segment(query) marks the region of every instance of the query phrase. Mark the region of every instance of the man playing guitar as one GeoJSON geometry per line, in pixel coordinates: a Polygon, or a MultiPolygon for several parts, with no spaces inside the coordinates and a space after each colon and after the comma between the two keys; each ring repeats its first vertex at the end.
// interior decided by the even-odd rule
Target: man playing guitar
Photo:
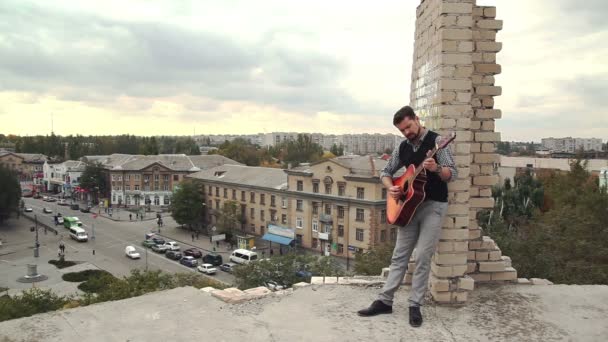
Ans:
{"type": "Polygon", "coordinates": [[[422,164],[426,175],[426,182],[424,186],[424,201],[416,208],[409,224],[398,227],[398,232],[391,262],[389,274],[385,284],[376,301],[372,303],[370,307],[358,311],[359,316],[372,316],[385,313],[391,313],[394,294],[399,287],[405,275],[410,257],[414,248],[417,250],[415,259],[416,265],[409,298],[409,324],[418,328],[423,322],[420,310],[427,287],[430,270],[430,263],[440,237],[442,223],[448,207],[448,192],[447,183],[457,177],[457,170],[449,148],[439,149],[433,157],[427,158],[427,153],[438,145],[442,139],[438,134],[423,127],[420,122],[419,118],[410,106],[405,106],[395,113],[392,124],[407,138],[400,145],[395,147],[391,158],[381,173],[380,177],[383,184],[388,190],[388,195],[395,199],[400,199],[405,196],[402,187],[393,184],[393,175],[400,169],[405,166],[422,164]]]}

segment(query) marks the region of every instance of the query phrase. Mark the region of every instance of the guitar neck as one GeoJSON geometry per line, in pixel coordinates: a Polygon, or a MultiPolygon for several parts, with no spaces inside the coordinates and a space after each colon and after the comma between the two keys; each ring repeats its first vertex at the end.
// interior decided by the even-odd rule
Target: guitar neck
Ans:
{"type": "MultiPolygon", "coordinates": [[[[436,153],[438,149],[437,147],[436,147],[431,150],[429,150],[427,154],[427,158],[432,158],[436,153]]],[[[423,163],[422,163],[418,165],[415,170],[415,176],[414,178],[418,176],[419,174],[423,169],[423,163]]]]}

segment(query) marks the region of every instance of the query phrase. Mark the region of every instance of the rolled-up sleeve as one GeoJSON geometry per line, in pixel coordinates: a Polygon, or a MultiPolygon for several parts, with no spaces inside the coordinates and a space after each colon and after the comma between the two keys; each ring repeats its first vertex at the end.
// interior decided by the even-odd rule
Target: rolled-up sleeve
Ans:
{"type": "Polygon", "coordinates": [[[399,149],[400,145],[397,145],[394,149],[390,159],[380,174],[380,180],[384,177],[391,177],[403,166],[399,156],[399,149]]]}
{"type": "MultiPolygon", "coordinates": [[[[446,146],[445,148],[438,150],[436,154],[438,163],[440,166],[449,168],[451,172],[451,176],[448,182],[450,182],[456,179],[458,175],[458,171],[455,165],[453,155],[449,146],[446,146]]],[[[438,136],[436,140],[437,145],[441,143],[442,137],[438,136]]]]}

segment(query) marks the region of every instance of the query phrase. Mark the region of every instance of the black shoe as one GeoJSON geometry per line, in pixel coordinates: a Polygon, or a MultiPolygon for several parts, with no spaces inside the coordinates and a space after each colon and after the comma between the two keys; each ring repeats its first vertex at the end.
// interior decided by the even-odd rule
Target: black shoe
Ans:
{"type": "Polygon", "coordinates": [[[409,310],[409,322],[412,327],[419,327],[422,325],[423,319],[419,307],[410,307],[409,310]]]}
{"type": "Polygon", "coordinates": [[[364,309],[358,311],[358,315],[361,316],[374,316],[380,314],[387,314],[392,313],[392,306],[386,304],[379,300],[375,300],[368,308],[364,309]]]}

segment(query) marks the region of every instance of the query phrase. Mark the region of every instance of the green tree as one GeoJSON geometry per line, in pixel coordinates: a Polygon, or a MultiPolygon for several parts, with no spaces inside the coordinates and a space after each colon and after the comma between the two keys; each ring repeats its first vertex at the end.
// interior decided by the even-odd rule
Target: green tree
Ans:
{"type": "MultiPolygon", "coordinates": [[[[338,146],[337,144],[333,144],[331,148],[330,147],[330,152],[334,154],[336,156],[342,156],[344,153],[344,148],[343,144],[341,144],[338,146]]],[[[390,154],[391,152],[389,151],[388,153],[390,154]]]]}
{"type": "Polygon", "coordinates": [[[225,201],[223,207],[218,211],[216,211],[217,215],[217,220],[216,227],[218,228],[218,232],[226,234],[226,239],[229,241],[236,242],[234,237],[237,230],[241,231],[241,228],[244,218],[240,211],[240,206],[238,202],[234,201],[225,201]]]}
{"type": "MultiPolygon", "coordinates": [[[[105,194],[108,189],[104,169],[102,163],[93,163],[86,165],[85,169],[80,179],[80,187],[86,189],[97,197],[101,194],[105,194]]],[[[95,198],[95,202],[99,202],[99,198],[95,198]]]]}
{"type": "Polygon", "coordinates": [[[299,134],[296,140],[284,142],[271,148],[271,155],[276,158],[282,161],[284,165],[290,164],[295,167],[304,162],[314,162],[320,160],[323,155],[323,148],[319,145],[313,142],[309,135],[299,134]]]}
{"type": "Polygon", "coordinates": [[[18,210],[19,203],[21,198],[21,188],[16,174],[11,170],[0,165],[0,225],[9,217],[11,212],[18,210]]]}
{"type": "Polygon", "coordinates": [[[359,252],[355,254],[355,265],[354,269],[356,274],[365,275],[373,275],[377,276],[381,274],[382,268],[390,266],[394,245],[390,244],[386,244],[384,245],[380,245],[365,252],[359,252]]]}
{"type": "Polygon", "coordinates": [[[173,193],[171,209],[172,209],[172,216],[176,222],[182,225],[187,224],[191,229],[193,225],[197,225],[202,222],[203,214],[203,204],[204,198],[197,184],[187,181],[181,183],[178,189],[173,193]]]}
{"type": "Polygon", "coordinates": [[[220,145],[217,151],[214,151],[210,154],[218,154],[250,166],[259,166],[262,160],[263,150],[260,149],[246,140],[241,138],[237,138],[232,141],[226,141],[220,145]]]}

